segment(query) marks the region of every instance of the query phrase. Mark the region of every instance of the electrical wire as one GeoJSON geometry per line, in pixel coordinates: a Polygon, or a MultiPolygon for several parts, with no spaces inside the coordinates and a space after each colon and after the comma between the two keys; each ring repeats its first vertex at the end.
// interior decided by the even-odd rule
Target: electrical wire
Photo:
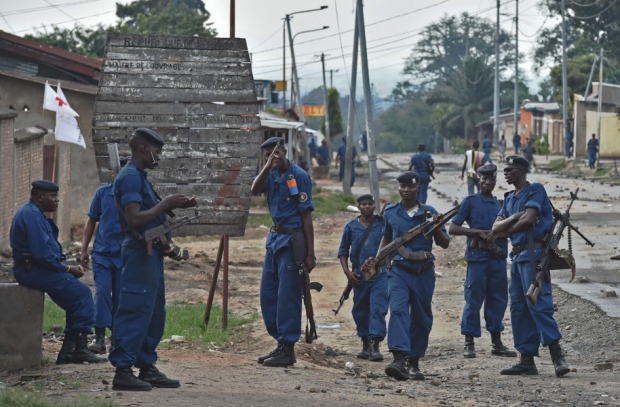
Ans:
{"type": "Polygon", "coordinates": [[[582,17],[575,15],[574,15],[571,17],[580,20],[587,20],[592,19],[598,17],[607,11],[617,3],[617,0],[614,0],[604,9],[597,13],[586,17],[582,17]]]}
{"type": "Polygon", "coordinates": [[[2,18],[5,22],[11,31],[11,33],[15,34],[15,32],[11,25],[10,25],[8,21],[5,17],[3,13],[2,15],[0,12],[0,17],[2,17],[2,18]]]}
{"type": "Polygon", "coordinates": [[[6,16],[23,14],[60,7],[67,7],[77,5],[90,3],[104,1],[102,0],[82,0],[70,3],[57,4],[55,5],[48,2],[51,5],[45,6],[35,7],[27,9],[24,9],[9,11],[2,13],[6,16]]]}
{"type": "MultiPolygon", "coordinates": [[[[114,13],[116,12],[114,11],[107,11],[109,12],[105,12],[92,15],[78,18],[61,22],[52,24],[49,25],[53,26],[56,26],[80,20],[82,20],[107,14],[114,13]]],[[[47,27],[46,25],[40,25],[42,26],[33,27],[26,29],[17,31],[14,33],[20,33],[47,27]]]]}
{"type": "Polygon", "coordinates": [[[254,50],[261,46],[264,43],[270,39],[276,34],[280,32],[281,28],[277,28],[270,36],[261,42],[256,46],[254,48],[252,52],[253,53],[255,53],[254,50]]]}

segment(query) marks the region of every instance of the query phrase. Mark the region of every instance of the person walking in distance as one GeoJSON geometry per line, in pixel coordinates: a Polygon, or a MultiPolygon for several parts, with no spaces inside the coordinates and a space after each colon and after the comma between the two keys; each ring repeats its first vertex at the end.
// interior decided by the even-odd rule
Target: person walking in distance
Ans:
{"type": "Polygon", "coordinates": [[[502,135],[498,143],[498,150],[500,157],[500,162],[503,162],[505,158],[506,146],[506,140],[504,135],[502,133],[502,135]]]}
{"type": "Polygon", "coordinates": [[[410,160],[409,171],[414,171],[419,175],[420,179],[418,197],[417,199],[422,203],[426,203],[428,195],[428,187],[434,172],[435,165],[432,156],[425,151],[425,144],[418,144],[418,153],[412,155],[410,160]]]}
{"type": "Polygon", "coordinates": [[[599,142],[596,138],[596,134],[592,134],[591,138],[588,142],[587,149],[588,153],[589,167],[591,169],[595,169],[599,147],[599,142]]]}
{"type": "Polygon", "coordinates": [[[482,145],[484,156],[483,163],[488,163],[492,164],[492,160],[490,156],[491,150],[493,146],[492,140],[490,140],[489,135],[485,134],[482,145]]]}
{"type": "Polygon", "coordinates": [[[467,181],[468,195],[472,195],[480,192],[480,182],[477,170],[482,164],[482,154],[478,151],[479,147],[479,143],[476,139],[472,144],[472,150],[466,150],[464,162],[462,167],[461,180],[463,180],[466,172],[467,174],[467,181]]]}
{"type": "Polygon", "coordinates": [[[536,272],[536,266],[543,251],[543,237],[551,231],[553,219],[551,203],[543,186],[539,183],[529,183],[526,177],[529,170],[529,163],[525,158],[518,156],[508,156],[504,173],[507,184],[515,186],[515,190],[507,193],[504,204],[492,229],[492,233],[498,237],[509,234],[513,248],[510,255],[512,262],[510,273],[510,308],[515,348],[520,354],[520,361],[513,366],[502,370],[501,375],[537,375],[538,371],[534,359],[539,353],[540,345],[548,347],[557,377],[562,377],[570,371],[559,342],[562,336],[553,315],[554,311],[551,282],[542,278],[542,289],[536,305],[532,305],[525,296],[536,272]]]}
{"type": "Polygon", "coordinates": [[[506,268],[507,238],[498,238],[490,232],[501,206],[493,194],[496,183],[497,166],[489,164],[479,168],[481,192],[467,197],[461,203],[459,212],[452,220],[449,230],[450,235],[467,236],[467,246],[465,257],[467,264],[467,273],[464,285],[465,305],[461,321],[461,334],[465,336],[464,358],[476,358],[474,339],[481,337],[480,310],[484,302],[484,316],[486,328],[491,334],[492,346],[491,354],[516,358],[516,352],[510,350],[501,342],[501,333],[504,329],[503,320],[508,301],[508,285],[506,268]],[[464,222],[468,224],[468,228],[462,226],[464,222]]]}
{"type": "Polygon", "coordinates": [[[383,361],[383,356],[379,351],[380,344],[386,336],[386,323],[385,319],[388,308],[388,301],[387,276],[384,268],[369,281],[363,280],[361,274],[361,261],[376,255],[382,236],[382,218],[374,213],[376,208],[374,197],[368,193],[357,198],[360,215],[346,224],[342,236],[338,254],[342,268],[354,293],[352,313],[357,329],[357,334],[362,340],[362,350],[356,357],[373,361],[383,361]],[[352,264],[352,271],[349,267],[349,259],[352,264]]]}

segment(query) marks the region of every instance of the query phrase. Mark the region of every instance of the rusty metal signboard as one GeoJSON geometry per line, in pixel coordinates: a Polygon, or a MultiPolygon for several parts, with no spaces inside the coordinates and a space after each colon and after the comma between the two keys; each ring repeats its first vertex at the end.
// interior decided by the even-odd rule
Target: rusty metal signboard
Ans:
{"type": "MultiPolygon", "coordinates": [[[[243,236],[249,210],[251,181],[256,172],[259,146],[262,137],[250,61],[245,40],[157,35],[130,35],[117,33],[108,35],[105,58],[94,109],[93,128],[94,146],[101,182],[112,181],[107,143],[119,143],[119,154],[129,156],[128,139],[135,128],[148,127],[158,132],[165,142],[159,168],[149,171],[149,178],[161,196],[178,193],[197,197],[198,209],[205,214],[195,224],[187,225],[175,231],[177,236],[202,235],[243,236]]],[[[189,215],[194,210],[177,210],[179,215],[189,215]]]]}

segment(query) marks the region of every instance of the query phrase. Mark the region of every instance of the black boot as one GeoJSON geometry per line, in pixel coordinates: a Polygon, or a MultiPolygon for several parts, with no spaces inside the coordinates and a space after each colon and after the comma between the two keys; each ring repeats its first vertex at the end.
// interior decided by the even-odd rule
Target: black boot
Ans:
{"type": "Polygon", "coordinates": [[[363,347],[361,351],[357,354],[357,358],[364,359],[369,359],[371,352],[371,345],[369,340],[368,337],[361,337],[363,347]]]}
{"type": "Polygon", "coordinates": [[[269,354],[258,356],[260,357],[256,360],[259,364],[263,364],[263,363],[266,359],[270,358],[280,352],[282,345],[281,341],[280,343],[279,341],[278,344],[276,348],[268,353],[269,354]]]}
{"type": "Polygon", "coordinates": [[[370,340],[369,341],[369,358],[367,358],[371,361],[383,361],[384,359],[383,355],[380,352],[379,347],[381,342],[381,338],[374,338],[370,340]]]}
{"type": "Polygon", "coordinates": [[[492,344],[492,354],[501,356],[506,357],[517,357],[517,352],[509,349],[505,346],[503,344],[501,340],[501,332],[491,332],[492,344]]]}
{"type": "Polygon", "coordinates": [[[475,348],[474,337],[470,335],[465,335],[465,342],[463,356],[466,358],[475,358],[476,356],[475,348]]]}
{"type": "Polygon", "coordinates": [[[501,370],[500,375],[538,375],[538,371],[535,364],[533,356],[530,356],[521,354],[520,362],[509,368],[501,370]]]}
{"type": "Polygon", "coordinates": [[[76,343],[77,335],[75,334],[65,334],[62,346],[59,353],[56,361],[56,365],[73,363],[73,354],[76,343]]]}
{"type": "Polygon", "coordinates": [[[88,339],[86,333],[79,333],[72,356],[73,361],[71,362],[74,363],[81,364],[85,362],[92,363],[97,363],[106,362],[107,358],[96,356],[93,352],[88,349],[88,339]]]}
{"type": "Polygon", "coordinates": [[[112,390],[139,391],[148,391],[152,389],[151,384],[141,380],[136,377],[132,371],[131,367],[126,367],[122,368],[117,368],[112,384],[112,390]]]}
{"type": "Polygon", "coordinates": [[[161,388],[177,388],[181,386],[179,380],[169,378],[158,370],[155,365],[149,365],[149,366],[141,368],[139,374],[138,379],[144,382],[149,383],[152,387],[161,388]]]}
{"type": "Polygon", "coordinates": [[[420,371],[419,366],[419,360],[417,359],[409,358],[407,361],[407,367],[410,379],[413,380],[421,380],[421,381],[425,380],[425,378],[422,372],[420,371]]]}
{"type": "Polygon", "coordinates": [[[90,345],[88,349],[95,354],[106,354],[105,328],[99,328],[95,327],[95,334],[96,336],[94,342],[90,345]]]}
{"type": "Polygon", "coordinates": [[[555,373],[557,377],[561,377],[570,372],[570,368],[565,360],[559,341],[555,343],[548,346],[555,369],[555,373]]]}
{"type": "Polygon", "coordinates": [[[296,363],[296,359],[294,351],[294,344],[283,343],[280,351],[271,357],[263,361],[263,366],[276,367],[286,367],[291,366],[296,363]]]}
{"type": "Polygon", "coordinates": [[[407,368],[406,357],[406,353],[401,351],[392,351],[394,359],[392,363],[388,364],[385,370],[386,375],[393,378],[397,380],[409,380],[409,374],[407,368]]]}

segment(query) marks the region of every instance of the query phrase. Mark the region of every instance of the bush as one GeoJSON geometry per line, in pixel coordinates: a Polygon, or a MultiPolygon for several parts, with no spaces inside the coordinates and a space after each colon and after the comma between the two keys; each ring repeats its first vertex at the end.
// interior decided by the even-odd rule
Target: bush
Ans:
{"type": "Polygon", "coordinates": [[[460,138],[461,137],[457,138],[450,139],[451,152],[455,154],[465,154],[467,150],[473,149],[472,148],[472,142],[466,139],[460,138]]]}

